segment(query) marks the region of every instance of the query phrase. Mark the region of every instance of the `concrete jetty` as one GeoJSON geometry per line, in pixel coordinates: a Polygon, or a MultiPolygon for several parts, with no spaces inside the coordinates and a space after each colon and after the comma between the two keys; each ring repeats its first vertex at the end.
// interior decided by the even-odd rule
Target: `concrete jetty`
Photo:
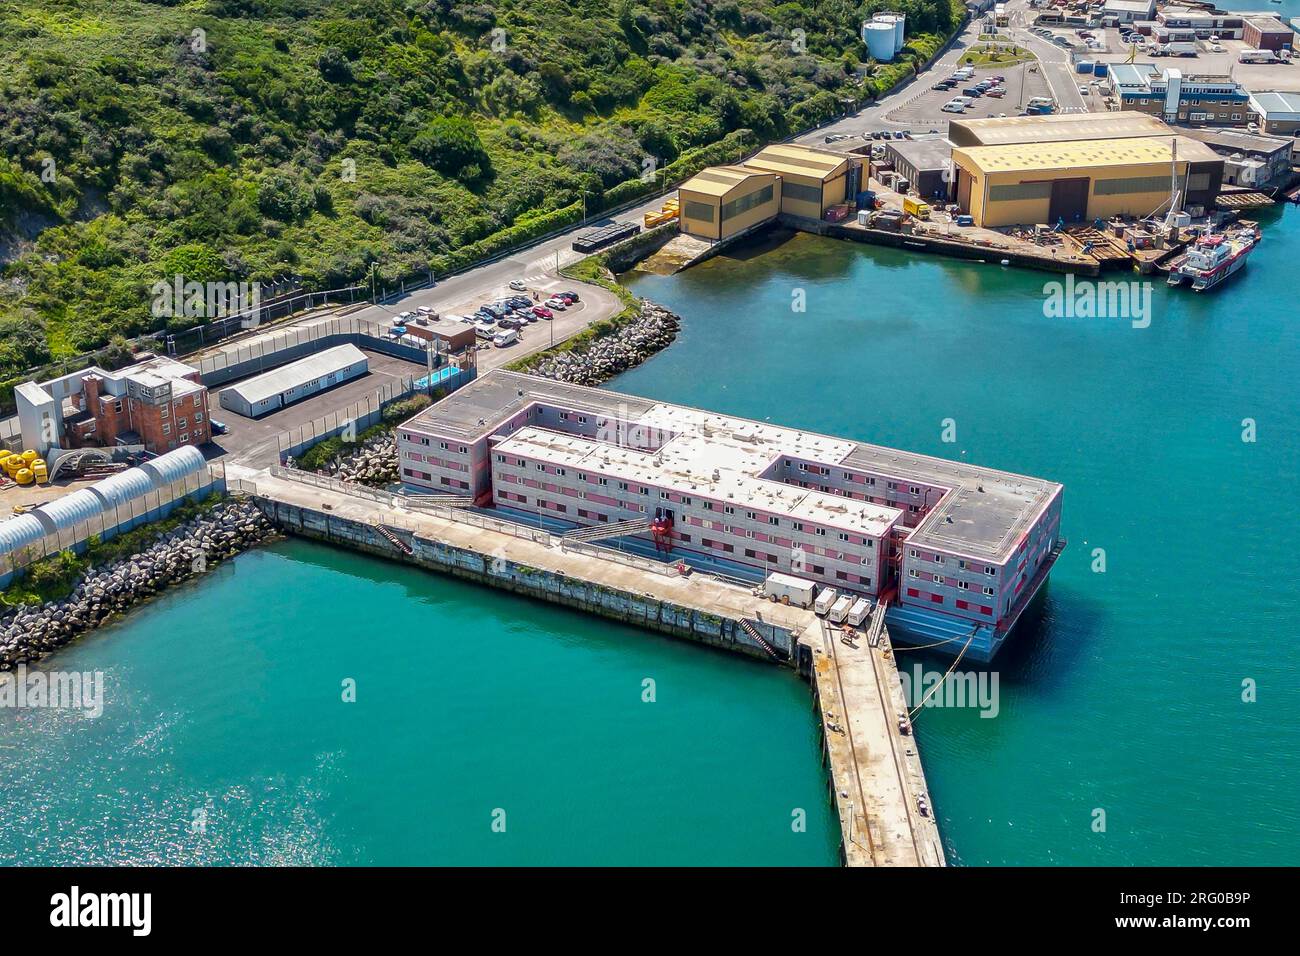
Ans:
{"type": "Polygon", "coordinates": [[[874,648],[864,638],[848,643],[809,610],[771,603],[743,584],[696,571],[683,574],[675,564],[629,554],[595,544],[567,540],[543,530],[467,509],[405,502],[398,495],[280,468],[254,472],[230,470],[231,488],[245,493],[286,532],[356,549],[682,638],[794,667],[810,680],[822,728],[831,793],[842,827],[842,861],[849,866],[944,866],[942,846],[930,805],[915,739],[899,731],[899,716],[906,708],[886,633],[874,648]]]}

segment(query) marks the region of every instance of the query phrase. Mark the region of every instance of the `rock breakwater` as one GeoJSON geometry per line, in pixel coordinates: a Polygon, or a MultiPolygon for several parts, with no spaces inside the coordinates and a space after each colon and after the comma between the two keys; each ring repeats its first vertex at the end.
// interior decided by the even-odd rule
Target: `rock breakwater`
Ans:
{"type": "Polygon", "coordinates": [[[274,525],[250,502],[226,502],[167,531],[142,552],[93,569],[83,575],[68,597],[41,605],[29,605],[6,611],[0,617],[0,671],[35,661],[171,585],[205,571],[213,565],[262,542],[274,532],[274,525]]]}
{"type": "Polygon", "coordinates": [[[628,369],[635,367],[673,342],[680,326],[680,316],[650,301],[643,301],[639,314],[628,324],[615,332],[596,340],[583,351],[564,351],[546,354],[529,370],[531,374],[579,385],[595,386],[628,369]]]}

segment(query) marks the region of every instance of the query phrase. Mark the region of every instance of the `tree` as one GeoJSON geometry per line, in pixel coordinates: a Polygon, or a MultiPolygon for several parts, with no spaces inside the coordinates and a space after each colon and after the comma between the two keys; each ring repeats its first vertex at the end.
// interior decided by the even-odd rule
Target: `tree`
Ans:
{"type": "Polygon", "coordinates": [[[472,123],[461,117],[438,117],[413,138],[410,144],[410,152],[424,164],[445,174],[466,181],[472,181],[486,174],[491,168],[490,160],[472,123]]]}

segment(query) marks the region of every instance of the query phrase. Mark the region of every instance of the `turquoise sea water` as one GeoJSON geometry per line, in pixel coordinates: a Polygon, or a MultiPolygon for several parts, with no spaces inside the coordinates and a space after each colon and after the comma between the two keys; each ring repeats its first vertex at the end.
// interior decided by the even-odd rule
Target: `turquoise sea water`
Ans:
{"type": "MultiPolygon", "coordinates": [[[[1300,438],[1293,264],[1300,259],[1300,208],[1271,218],[1247,272],[1209,297],[1154,286],[1149,329],[1122,319],[1044,319],[1042,274],[928,258],[803,236],[765,242],[671,278],[630,277],[630,285],[686,317],[679,342],[612,386],[628,391],[1053,478],[1065,483],[1064,533],[1070,540],[1040,608],[998,660],[1000,714],[928,709],[916,727],[942,833],[953,863],[1289,863],[1300,840],[1300,722],[1296,721],[1298,562],[1291,544],[1300,438]],[[958,443],[941,442],[943,419],[956,419],[958,443]],[[1258,441],[1241,442],[1242,419],[1257,421],[1258,441]],[[1092,573],[1092,549],[1105,548],[1106,573],[1092,573]],[[1257,702],[1241,702],[1245,679],[1257,684],[1257,702]],[[807,311],[790,311],[795,289],[806,294],[807,311]],[[1106,832],[1092,831],[1095,810],[1106,811],[1106,832]]],[[[0,711],[0,862],[408,863],[834,863],[838,833],[828,810],[808,688],[787,672],[365,557],[294,540],[245,557],[56,655],[51,667],[107,672],[109,706],[97,721],[56,713],[0,711]],[[357,679],[357,703],[340,702],[340,682],[357,679]],[[791,832],[793,809],[808,811],[807,833],[791,832]],[[657,703],[641,702],[644,678],[655,679],[657,703]],[[506,834],[490,830],[495,809],[506,811],[506,834]],[[190,833],[195,810],[206,810],[206,832],[190,833]]]]}
{"type": "Polygon", "coordinates": [[[799,235],[708,262],[674,278],[635,277],[632,288],[689,316],[677,345],[617,383],[624,390],[1050,478],[1065,483],[1063,533],[1071,543],[1054,572],[1039,617],[1023,626],[997,662],[1002,713],[990,720],[969,711],[926,710],[916,721],[922,753],[950,858],[957,863],[1208,864],[1294,864],[1300,839],[1300,722],[1298,716],[1300,573],[1293,536],[1298,510],[1292,493],[1300,457],[1300,335],[1297,331],[1295,262],[1300,261],[1300,207],[1264,215],[1266,234],[1245,272],[1209,296],[1153,285],[1148,329],[1124,319],[1045,319],[1043,274],[929,258],[799,235]],[[957,444],[941,442],[942,421],[956,420],[957,444]],[[1243,419],[1256,421],[1257,442],[1242,442],[1243,419]],[[795,289],[806,295],[807,312],[791,312],[795,289]],[[1096,548],[1105,550],[1105,573],[1091,571],[1096,548]],[[1256,703],[1242,703],[1247,679],[1258,688],[1256,703]],[[1105,811],[1106,833],[1091,829],[1097,809],[1105,811]]]}
{"type": "Polygon", "coordinates": [[[838,832],[827,806],[808,689],[791,673],[394,564],[299,540],[240,556],[197,585],[181,588],[56,656],[51,667],[105,672],[105,713],[94,721],[64,711],[0,711],[0,863],[421,864],[821,864],[836,861],[838,832]],[[343,680],[355,680],[356,702],[342,702],[343,680]],[[796,808],[808,814],[804,833],[791,828],[796,808]],[[645,679],[654,680],[654,702],[642,701],[645,679]]]}

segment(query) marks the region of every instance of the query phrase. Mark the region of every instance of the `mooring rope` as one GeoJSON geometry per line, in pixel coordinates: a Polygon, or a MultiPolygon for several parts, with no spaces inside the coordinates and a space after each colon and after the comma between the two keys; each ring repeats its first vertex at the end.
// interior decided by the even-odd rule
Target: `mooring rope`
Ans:
{"type": "Polygon", "coordinates": [[[916,715],[921,709],[932,695],[943,685],[961,660],[974,638],[975,634],[973,631],[966,643],[940,681],[934,686],[908,715],[908,719],[913,722],[916,715]]]}

